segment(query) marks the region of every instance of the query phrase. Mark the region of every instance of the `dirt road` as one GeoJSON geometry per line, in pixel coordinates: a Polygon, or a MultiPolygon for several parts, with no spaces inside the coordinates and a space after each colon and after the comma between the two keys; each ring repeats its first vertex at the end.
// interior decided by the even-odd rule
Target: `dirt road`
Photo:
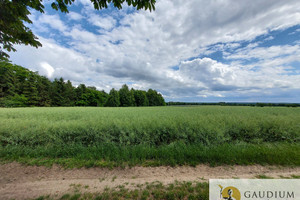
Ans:
{"type": "Polygon", "coordinates": [[[113,187],[127,183],[129,185],[133,187],[138,184],[150,183],[156,181],[162,182],[164,184],[172,183],[176,180],[181,181],[207,181],[211,178],[254,178],[259,175],[264,175],[276,178],[289,177],[292,175],[300,175],[300,167],[292,168],[287,168],[268,166],[261,166],[257,165],[249,166],[232,166],[210,167],[206,165],[200,165],[196,167],[190,167],[186,166],[180,167],[137,167],[122,169],[117,168],[112,170],[100,168],[80,169],[64,169],[55,165],[51,168],[32,166],[26,166],[16,163],[0,165],[0,200],[11,199],[21,199],[36,198],[42,195],[47,195],[60,196],[63,194],[70,193],[80,184],[82,192],[100,192],[106,187],[113,187]]]}

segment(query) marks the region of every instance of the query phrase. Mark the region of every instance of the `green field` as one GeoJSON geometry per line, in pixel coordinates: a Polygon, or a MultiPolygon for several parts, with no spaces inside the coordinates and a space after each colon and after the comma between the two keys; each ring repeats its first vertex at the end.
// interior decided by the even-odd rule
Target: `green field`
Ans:
{"type": "Polygon", "coordinates": [[[272,164],[279,165],[300,166],[300,108],[272,107],[241,107],[219,106],[173,106],[169,107],[148,107],[110,108],[88,107],[42,108],[0,108],[0,156],[2,161],[17,161],[32,164],[50,165],[56,163],[71,167],[113,166],[136,165],[194,165],[202,163],[207,163],[212,165],[227,164],[272,164]]]}

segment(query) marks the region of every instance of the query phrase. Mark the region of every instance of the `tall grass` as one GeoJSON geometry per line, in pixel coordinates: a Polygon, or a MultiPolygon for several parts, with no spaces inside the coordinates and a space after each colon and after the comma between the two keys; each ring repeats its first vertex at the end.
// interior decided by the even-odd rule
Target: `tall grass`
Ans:
{"type": "Polygon", "coordinates": [[[141,144],[156,145],[169,144],[176,141],[181,141],[187,144],[200,143],[205,145],[214,144],[221,144],[225,142],[240,141],[252,143],[285,141],[290,142],[300,142],[300,108],[272,108],[240,107],[200,106],[198,107],[171,107],[117,108],[28,108],[0,109],[0,143],[3,147],[8,144],[32,146],[54,144],[79,143],[86,146],[96,143],[113,143],[123,145],[136,145],[141,144]]]}
{"type": "Polygon", "coordinates": [[[154,161],[159,164],[165,164],[230,163],[228,159],[220,159],[225,156],[232,157],[231,163],[243,164],[256,163],[263,163],[299,165],[299,159],[293,159],[300,151],[300,108],[244,107],[210,106],[192,106],[188,107],[146,107],[124,108],[94,108],[90,107],[82,108],[4,108],[0,109],[0,155],[2,159],[37,158],[48,158],[54,159],[65,158],[78,160],[88,158],[95,161],[100,160],[117,163],[125,162],[136,163],[146,163],[146,161],[154,161]],[[276,158],[276,162],[272,161],[272,156],[276,158]]]}

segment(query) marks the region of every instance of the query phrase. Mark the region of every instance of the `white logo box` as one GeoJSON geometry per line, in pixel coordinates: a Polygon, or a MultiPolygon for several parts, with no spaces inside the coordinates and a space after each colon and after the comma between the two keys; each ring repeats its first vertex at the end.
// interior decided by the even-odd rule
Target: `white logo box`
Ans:
{"type": "Polygon", "coordinates": [[[300,200],[300,179],[209,179],[209,200],[270,200],[300,200]]]}

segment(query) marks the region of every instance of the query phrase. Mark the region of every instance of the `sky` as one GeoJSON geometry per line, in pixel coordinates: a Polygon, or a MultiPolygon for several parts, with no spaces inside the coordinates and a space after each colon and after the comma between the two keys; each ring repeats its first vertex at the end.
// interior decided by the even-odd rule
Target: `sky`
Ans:
{"type": "Polygon", "coordinates": [[[43,46],[37,49],[30,46],[21,45],[15,46],[18,52],[10,53],[12,62],[27,68],[51,79],[62,77],[66,80],[70,80],[75,86],[81,83],[109,92],[111,88],[119,89],[123,84],[127,84],[130,88],[146,90],[150,88],[154,89],[161,93],[166,101],[205,102],[300,102],[300,0],[283,1],[265,0],[191,0],[187,1],[177,0],[157,0],[154,11],[137,10],[124,4],[123,9],[119,10],[110,5],[108,9],[95,10],[90,0],[76,0],[67,14],[53,10],[50,6],[51,1],[45,1],[45,14],[32,11],[30,17],[34,24],[28,25],[39,39],[43,46]]]}

